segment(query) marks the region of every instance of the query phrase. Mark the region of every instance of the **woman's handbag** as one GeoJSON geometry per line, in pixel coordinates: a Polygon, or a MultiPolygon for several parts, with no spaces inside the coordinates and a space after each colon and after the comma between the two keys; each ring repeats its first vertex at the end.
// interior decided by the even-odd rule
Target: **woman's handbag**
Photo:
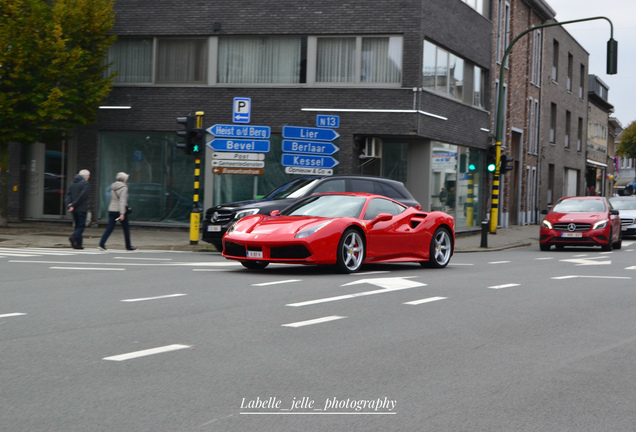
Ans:
{"type": "Polygon", "coordinates": [[[132,213],[133,211],[132,207],[131,206],[127,204],[126,207],[126,212],[125,214],[127,215],[132,213]]]}

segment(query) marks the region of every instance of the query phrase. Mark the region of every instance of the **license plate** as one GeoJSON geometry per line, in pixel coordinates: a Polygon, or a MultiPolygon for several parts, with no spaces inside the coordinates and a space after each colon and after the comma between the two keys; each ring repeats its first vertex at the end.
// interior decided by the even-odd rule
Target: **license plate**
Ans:
{"type": "Polygon", "coordinates": [[[221,226],[217,225],[210,225],[207,227],[207,231],[210,232],[220,232],[221,230],[221,226]]]}
{"type": "Polygon", "coordinates": [[[622,231],[628,231],[628,227],[622,227],[622,231]]]}
{"type": "Polygon", "coordinates": [[[570,238],[580,238],[582,237],[582,233],[563,233],[562,232],[561,237],[570,238]]]}
{"type": "Polygon", "coordinates": [[[250,258],[263,258],[263,252],[261,251],[249,251],[248,249],[247,253],[247,257],[250,258]]]}

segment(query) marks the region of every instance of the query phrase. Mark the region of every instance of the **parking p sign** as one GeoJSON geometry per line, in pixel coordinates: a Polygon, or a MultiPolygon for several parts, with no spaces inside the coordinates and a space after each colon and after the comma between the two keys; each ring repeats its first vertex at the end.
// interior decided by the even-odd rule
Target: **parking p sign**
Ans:
{"type": "Polygon", "coordinates": [[[251,98],[235,97],[233,105],[233,123],[250,123],[251,111],[251,98]]]}

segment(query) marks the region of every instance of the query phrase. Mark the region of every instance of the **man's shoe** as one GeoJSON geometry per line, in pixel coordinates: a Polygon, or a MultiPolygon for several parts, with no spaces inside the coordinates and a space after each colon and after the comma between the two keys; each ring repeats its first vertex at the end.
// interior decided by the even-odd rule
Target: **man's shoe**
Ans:
{"type": "Polygon", "coordinates": [[[98,249],[102,251],[106,251],[108,249],[104,246],[100,246],[102,245],[98,246],[98,249]]]}
{"type": "Polygon", "coordinates": [[[69,241],[73,249],[76,249],[76,244],[75,240],[71,235],[69,238],[69,241]]]}
{"type": "Polygon", "coordinates": [[[137,247],[132,246],[126,249],[129,251],[132,251],[137,250],[137,247]]]}
{"type": "Polygon", "coordinates": [[[84,248],[85,247],[79,246],[75,246],[74,249],[83,250],[84,248]]]}

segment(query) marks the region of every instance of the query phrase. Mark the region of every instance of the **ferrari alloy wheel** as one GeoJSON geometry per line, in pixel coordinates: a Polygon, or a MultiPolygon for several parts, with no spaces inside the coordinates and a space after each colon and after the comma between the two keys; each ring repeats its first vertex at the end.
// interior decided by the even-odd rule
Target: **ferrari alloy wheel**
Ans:
{"type": "Polygon", "coordinates": [[[352,273],[358,271],[362,264],[365,253],[364,241],[358,231],[354,229],[349,229],[344,232],[339,243],[337,255],[337,266],[340,271],[344,273],[352,273]]]}
{"type": "Polygon", "coordinates": [[[269,263],[265,261],[241,261],[241,264],[246,268],[252,270],[259,270],[263,269],[267,267],[269,263]]]}
{"type": "Polygon", "coordinates": [[[443,268],[447,266],[450,261],[452,253],[452,246],[453,248],[451,237],[447,229],[440,226],[434,233],[430,246],[430,252],[428,266],[435,268],[443,268]]]}

